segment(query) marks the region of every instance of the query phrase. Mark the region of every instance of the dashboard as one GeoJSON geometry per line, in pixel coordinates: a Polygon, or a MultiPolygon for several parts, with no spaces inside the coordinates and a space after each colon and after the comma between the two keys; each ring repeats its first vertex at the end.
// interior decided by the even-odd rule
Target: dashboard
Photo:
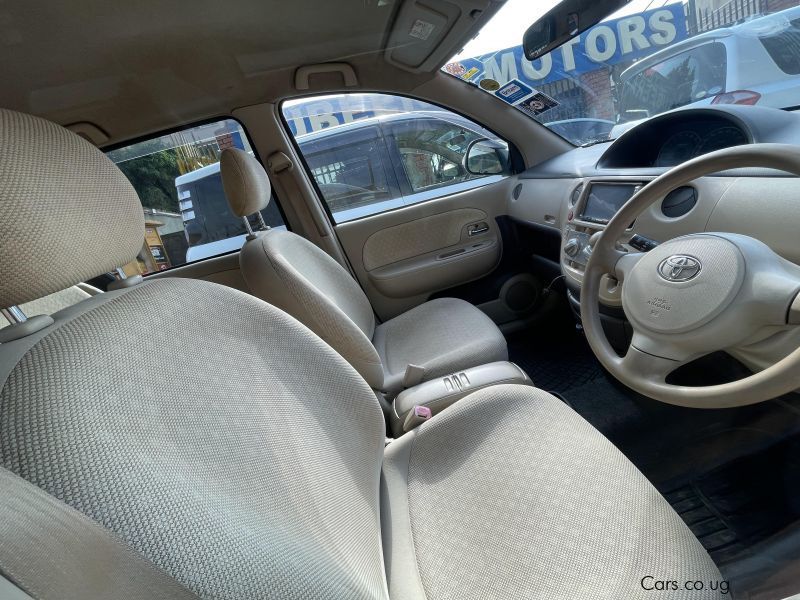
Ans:
{"type": "MultiPolygon", "coordinates": [[[[624,203],[640,188],[675,165],[718,149],[751,143],[800,143],[800,114],[765,107],[728,105],[711,107],[678,109],[639,123],[612,142],[573,149],[517,175],[510,188],[509,215],[519,221],[546,228],[560,237],[559,264],[575,307],[580,294],[583,272],[591,254],[591,237],[601,231],[624,203]]],[[[800,225],[800,179],[783,172],[754,166],[706,175],[674,190],[648,208],[630,224],[620,243],[628,251],[646,252],[661,243],[679,236],[706,231],[721,231],[744,234],[761,240],[786,259],[800,265],[800,246],[797,235],[800,225]]],[[[606,310],[616,311],[624,323],[621,287],[609,278],[601,286],[600,299],[606,310]]],[[[770,357],[736,356],[752,368],[768,366],[770,357]]]]}

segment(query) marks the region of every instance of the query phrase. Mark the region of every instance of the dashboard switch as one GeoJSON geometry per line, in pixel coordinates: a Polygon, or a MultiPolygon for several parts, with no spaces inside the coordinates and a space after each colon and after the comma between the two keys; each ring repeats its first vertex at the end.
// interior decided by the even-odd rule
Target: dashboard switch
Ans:
{"type": "Polygon", "coordinates": [[[577,238],[571,238],[565,243],[564,247],[564,251],[567,256],[572,257],[576,256],[580,250],[580,244],[577,238]]]}
{"type": "Polygon", "coordinates": [[[654,240],[645,237],[634,233],[628,244],[637,250],[643,252],[647,252],[653,249],[660,244],[654,240]]]}

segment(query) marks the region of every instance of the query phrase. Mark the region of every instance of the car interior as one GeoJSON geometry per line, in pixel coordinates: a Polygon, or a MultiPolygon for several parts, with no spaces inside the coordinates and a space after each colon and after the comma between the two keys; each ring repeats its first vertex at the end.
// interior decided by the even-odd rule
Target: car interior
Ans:
{"type": "MultiPolygon", "coordinates": [[[[0,2],[0,43],[8,49],[0,67],[0,313],[0,598],[12,600],[189,599],[479,599],[790,598],[800,590],[800,116],[793,109],[737,102],[736,91],[708,90],[658,115],[625,108],[639,120],[615,138],[578,140],[560,136],[572,126],[613,136],[611,115],[564,112],[582,90],[595,97],[626,68],[668,39],[722,22],[688,4],[613,0],[530,3],[513,0],[374,0],[135,3],[0,2]],[[618,54],[575,59],[581,84],[530,83],[553,57],[607,35],[619,40],[618,54]],[[515,20],[521,32],[498,40],[511,62],[470,47],[515,20]]],[[[794,3],[773,1],[762,13],[778,14],[794,3]]],[[[800,39],[790,50],[800,69],[800,39]]]]}

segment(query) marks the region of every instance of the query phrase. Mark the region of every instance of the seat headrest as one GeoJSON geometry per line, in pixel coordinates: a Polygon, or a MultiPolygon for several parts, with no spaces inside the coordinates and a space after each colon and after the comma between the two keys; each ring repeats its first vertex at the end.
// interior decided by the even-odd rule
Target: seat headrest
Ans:
{"type": "Polygon", "coordinates": [[[0,108],[0,239],[2,243],[0,254],[0,308],[16,305],[43,297],[114,269],[135,259],[142,247],[144,236],[144,215],[137,193],[122,172],[100,151],[84,139],[55,123],[36,117],[0,108]]]}
{"type": "Polygon", "coordinates": [[[258,160],[243,150],[232,148],[222,151],[220,162],[220,168],[224,190],[231,210],[235,216],[243,217],[256,213],[267,207],[270,200],[271,190],[271,185],[266,172],[258,160]]]}

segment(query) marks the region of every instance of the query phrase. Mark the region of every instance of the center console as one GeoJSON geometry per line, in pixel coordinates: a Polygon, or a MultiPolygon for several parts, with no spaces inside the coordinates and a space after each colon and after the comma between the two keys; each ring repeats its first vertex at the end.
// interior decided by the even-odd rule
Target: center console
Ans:
{"type": "MultiPolygon", "coordinates": [[[[565,265],[582,273],[591,254],[590,239],[593,234],[602,230],[616,213],[642,186],[642,182],[591,181],[577,188],[573,195],[564,236],[563,259],[565,265]]],[[[633,228],[632,222],[629,229],[633,228]]]]}
{"type": "MultiPolygon", "coordinates": [[[[566,222],[563,232],[563,243],[561,257],[562,272],[566,280],[569,301],[579,323],[580,321],[580,289],[584,273],[597,237],[623,205],[647,182],[615,179],[585,181],[574,189],[570,198],[566,222]]],[[[615,348],[623,352],[627,347],[631,332],[622,308],[621,287],[615,279],[605,276],[600,285],[601,317],[607,337],[615,348]]],[[[632,222],[618,243],[621,248],[633,252],[647,251],[656,246],[657,242],[634,233],[635,222],[632,222]]]]}
{"type": "Polygon", "coordinates": [[[430,410],[430,414],[435,414],[472,392],[495,385],[504,384],[534,385],[523,370],[515,364],[505,361],[499,361],[467,369],[445,376],[428,381],[402,391],[394,400],[392,408],[392,428],[395,436],[401,435],[411,427],[407,425],[409,414],[417,407],[423,407],[430,410]]]}

